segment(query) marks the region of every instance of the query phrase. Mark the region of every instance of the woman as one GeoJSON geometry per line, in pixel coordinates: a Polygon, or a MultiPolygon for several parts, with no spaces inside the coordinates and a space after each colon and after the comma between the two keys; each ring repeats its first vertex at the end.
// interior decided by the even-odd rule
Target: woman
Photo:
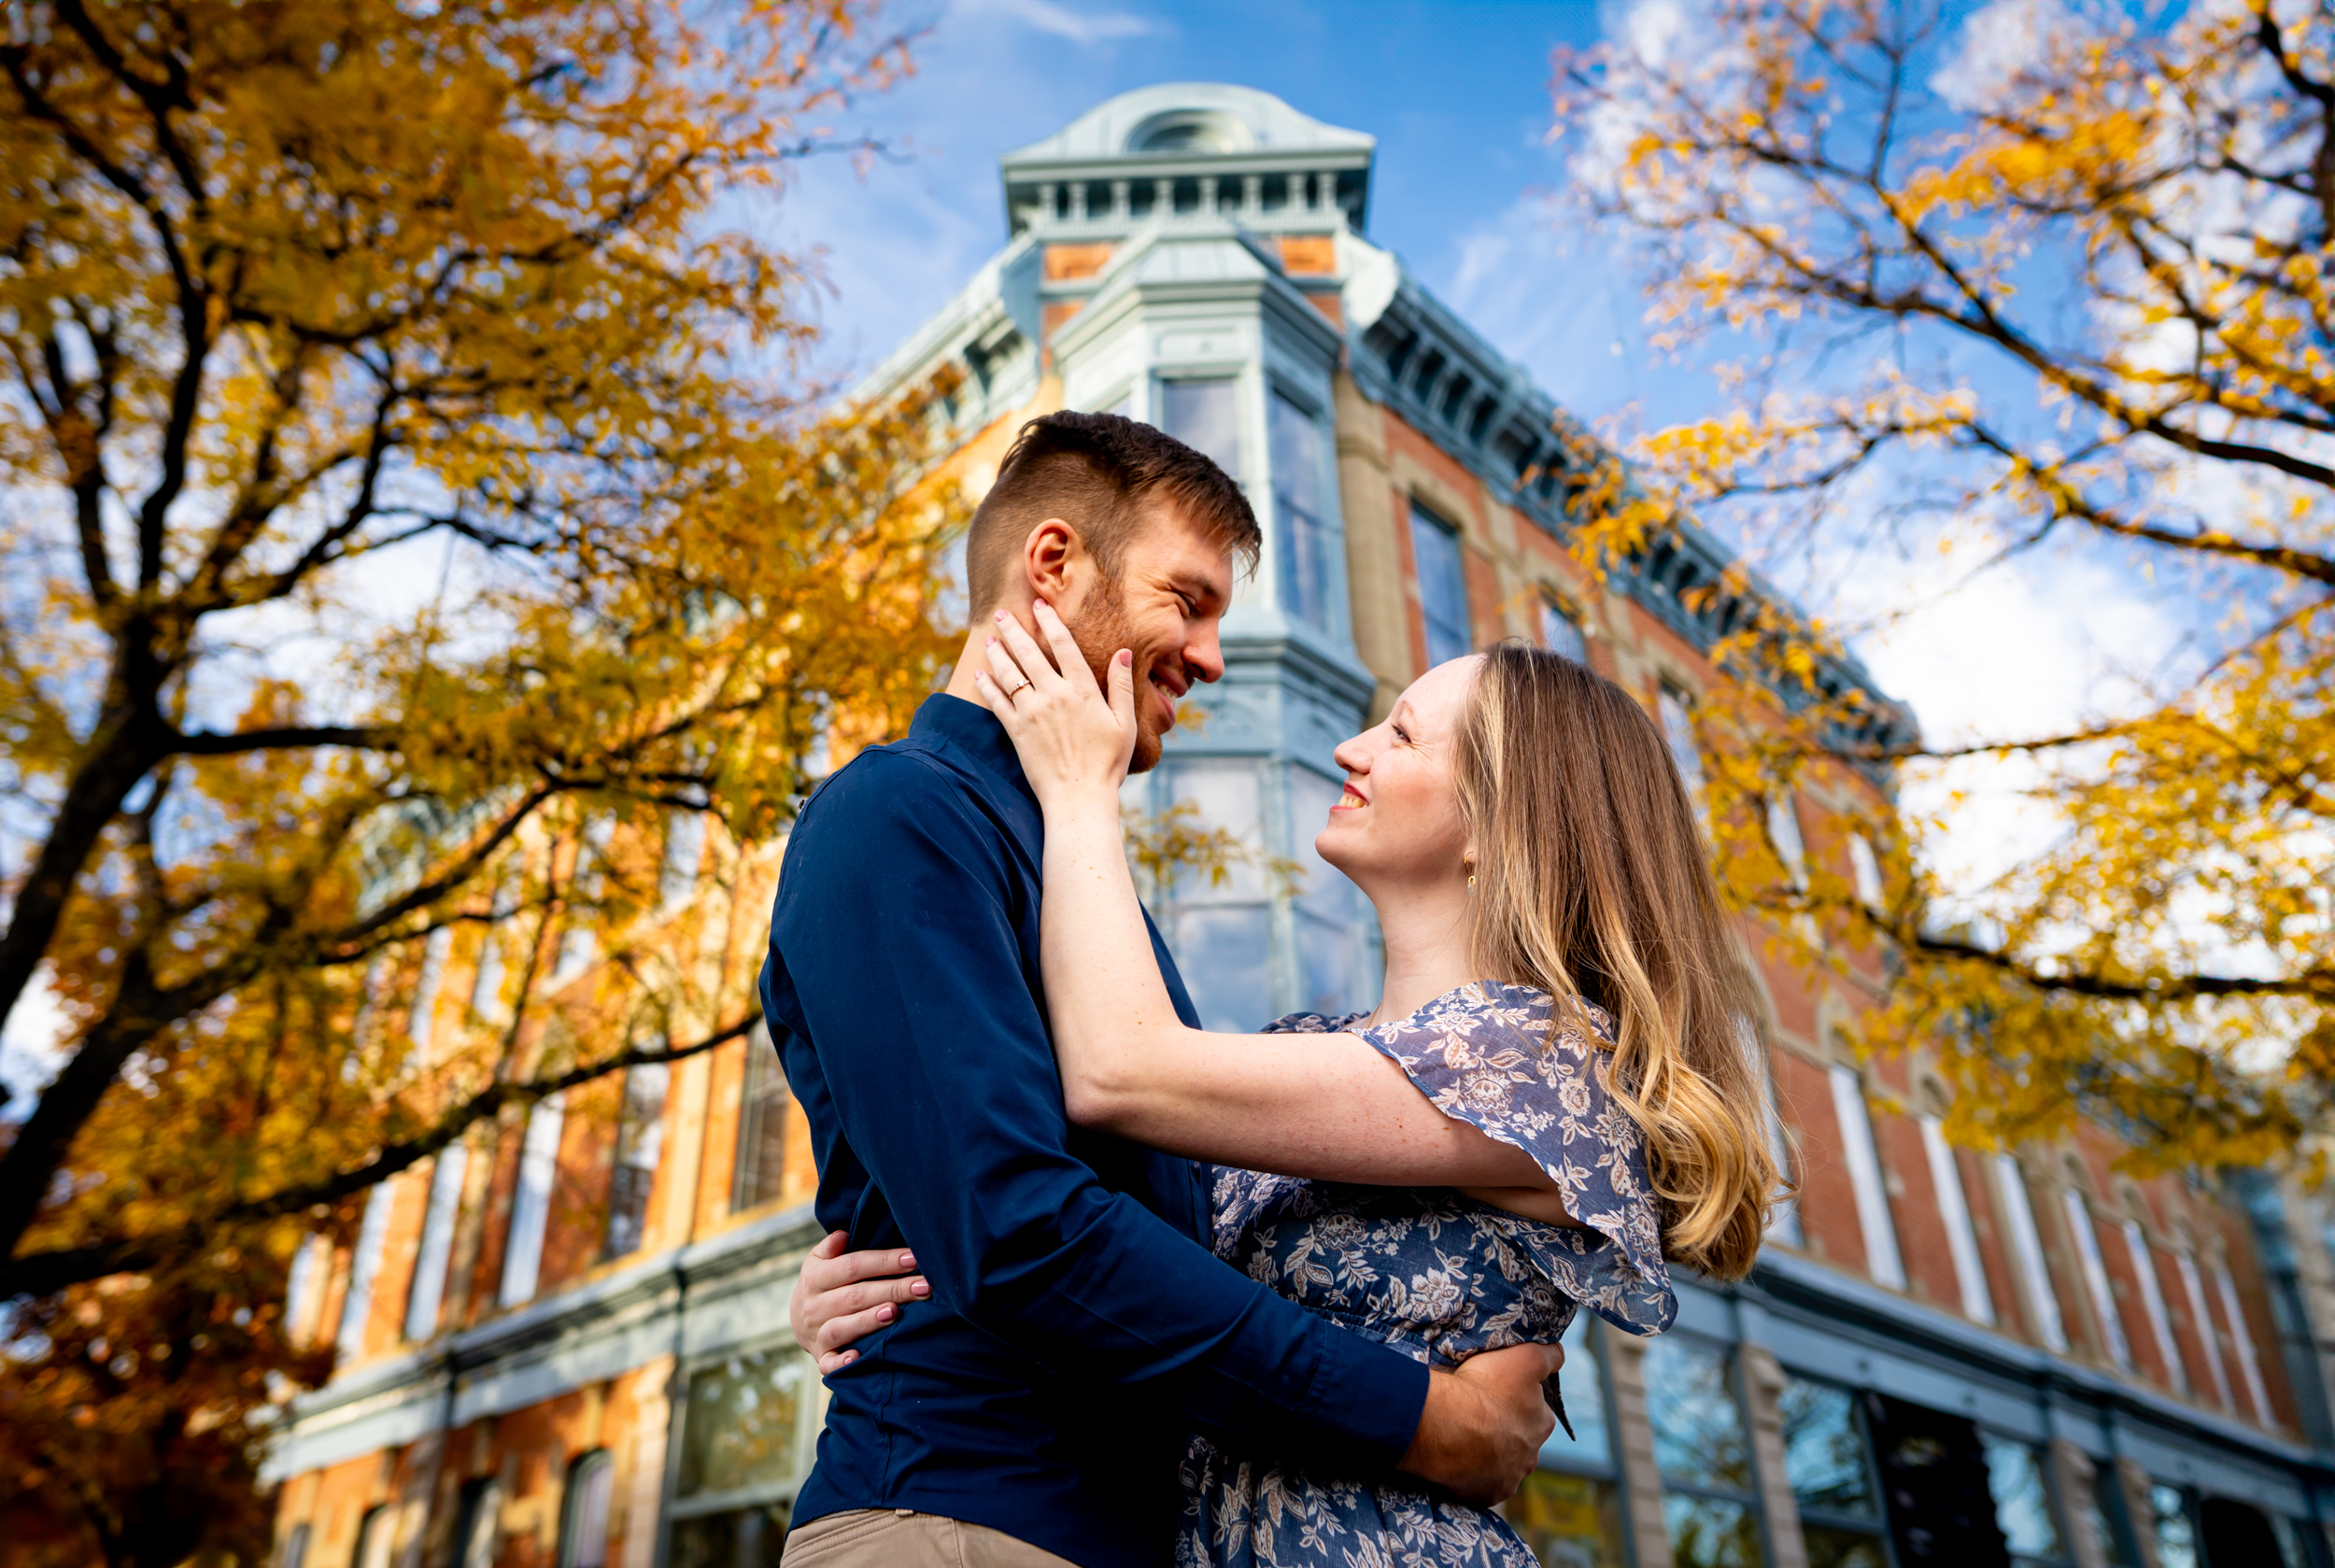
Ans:
{"type": "MultiPolygon", "coordinates": [[[[1315,845],[1374,902],[1388,959],[1381,1005],[1366,1016],[1294,1015],[1253,1036],[1212,1035],[1180,1023],[1153,956],[1122,845],[1118,792],[1136,735],[1130,660],[1115,657],[1106,701],[1059,619],[1042,603],[1035,615],[1054,657],[1002,616],[980,687],[1013,741],[1047,821],[1040,944],[1048,1005],[1071,1120],[1215,1165],[1212,1242],[1220,1256],[1291,1299],[1432,1364],[1449,1366],[1481,1349],[1561,1337],[1579,1303],[1633,1335],[1666,1329],[1675,1312],[1666,1259],[1726,1278],[1748,1272],[1778,1178],[1764,1139],[1755,1070],[1737,1045],[1745,981],[1728,939],[1683,785],[1651,721],[1622,690],[1561,656],[1509,643],[1432,670],[1401,697],[1385,722],[1337,748],[1349,784],[1315,845]]],[[[1382,1559],[1524,1568],[1535,1560],[1503,1520],[1396,1477],[1327,1477],[1252,1461],[1196,1438],[1186,1459],[1180,1563],[1325,1564],[1382,1559]]]]}

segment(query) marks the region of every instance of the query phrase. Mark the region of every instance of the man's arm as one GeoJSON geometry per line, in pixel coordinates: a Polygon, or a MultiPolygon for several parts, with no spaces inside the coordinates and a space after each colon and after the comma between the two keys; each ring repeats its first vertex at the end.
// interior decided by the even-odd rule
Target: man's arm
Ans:
{"type": "Polygon", "coordinates": [[[1266,1447],[1312,1452],[1363,1465],[1394,1464],[1415,1439],[1429,1380],[1419,1363],[1330,1325],[1237,1274],[1128,1195],[1110,1192],[1068,1149],[1058,1077],[1006,898],[1014,875],[1009,841],[940,770],[911,755],[870,753],[823,788],[792,836],[773,917],[772,946],[782,955],[844,1135],[889,1204],[939,1301],[992,1335],[1062,1373],[1149,1390],[1205,1427],[1266,1447]]]}

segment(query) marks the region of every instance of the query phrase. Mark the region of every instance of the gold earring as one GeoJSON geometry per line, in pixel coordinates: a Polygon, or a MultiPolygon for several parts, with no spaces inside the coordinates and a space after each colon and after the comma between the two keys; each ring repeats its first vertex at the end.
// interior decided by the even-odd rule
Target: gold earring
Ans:
{"type": "Polygon", "coordinates": [[[1471,890],[1476,886],[1477,879],[1476,875],[1471,869],[1467,878],[1467,885],[1471,890]]]}

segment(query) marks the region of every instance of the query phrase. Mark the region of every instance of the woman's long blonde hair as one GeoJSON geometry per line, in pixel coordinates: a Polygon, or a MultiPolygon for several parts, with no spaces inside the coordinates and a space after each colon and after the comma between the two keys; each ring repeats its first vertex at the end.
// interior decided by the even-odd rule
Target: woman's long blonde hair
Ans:
{"type": "Polygon", "coordinates": [[[1607,1076],[1612,1097],[1644,1129],[1650,1179],[1662,1208],[1665,1255],[1722,1279],[1748,1274],[1782,1180],[1768,1140],[1763,1071],[1749,1056],[1750,982],[1726,925],[1687,790],[1653,719],[1622,688],[1570,658],[1509,642],[1486,651],[1454,750],[1454,783],[1475,850],[1471,944],[1479,975],[1593,1003],[1613,1020],[1617,1043],[1607,1076]]]}

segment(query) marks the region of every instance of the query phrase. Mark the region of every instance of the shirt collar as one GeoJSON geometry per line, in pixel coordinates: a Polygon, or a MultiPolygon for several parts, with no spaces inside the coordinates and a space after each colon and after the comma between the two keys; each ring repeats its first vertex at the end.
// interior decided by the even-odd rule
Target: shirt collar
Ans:
{"type": "Polygon", "coordinates": [[[928,697],[919,707],[912,723],[911,737],[931,743],[943,742],[952,745],[1026,796],[1035,798],[1010,737],[995,715],[982,705],[943,693],[928,697]]]}

